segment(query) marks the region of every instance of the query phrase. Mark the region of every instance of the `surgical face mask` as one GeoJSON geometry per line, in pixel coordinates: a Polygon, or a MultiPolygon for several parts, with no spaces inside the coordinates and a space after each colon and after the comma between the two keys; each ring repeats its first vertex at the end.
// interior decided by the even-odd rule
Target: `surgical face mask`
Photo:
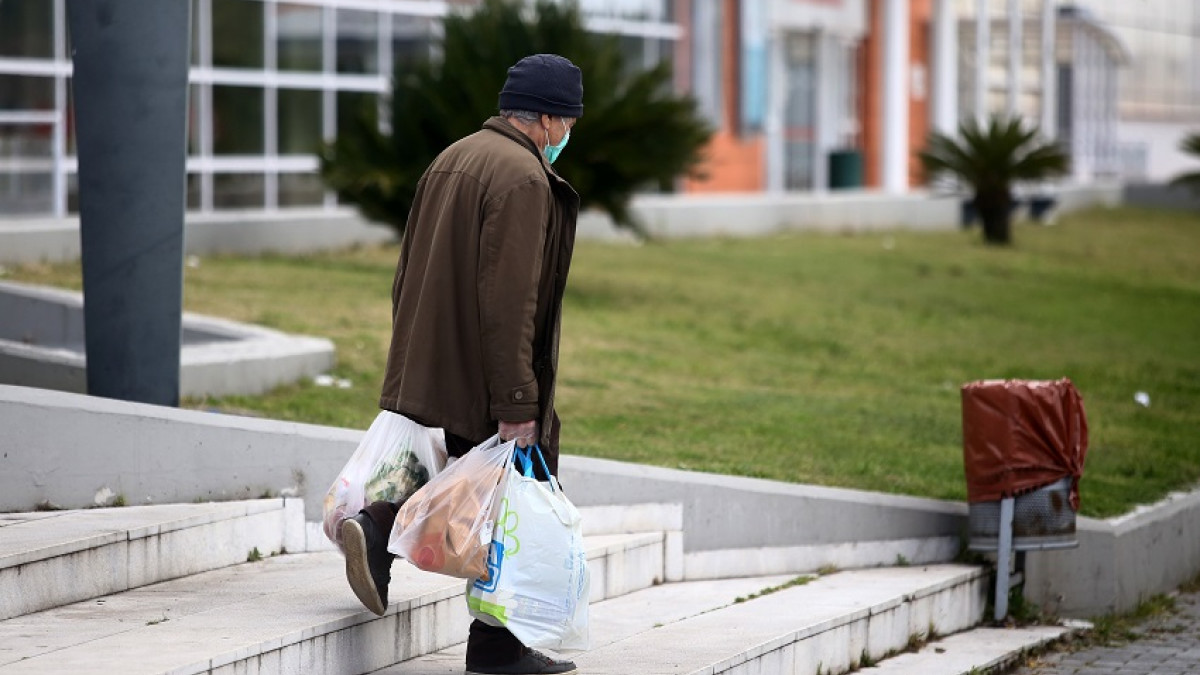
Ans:
{"type": "Polygon", "coordinates": [[[565,131],[564,135],[560,142],[556,145],[550,145],[547,130],[547,143],[543,151],[549,163],[553,164],[567,144],[570,136],[570,129],[566,128],[565,121],[560,119],[564,127],[565,131]]]}

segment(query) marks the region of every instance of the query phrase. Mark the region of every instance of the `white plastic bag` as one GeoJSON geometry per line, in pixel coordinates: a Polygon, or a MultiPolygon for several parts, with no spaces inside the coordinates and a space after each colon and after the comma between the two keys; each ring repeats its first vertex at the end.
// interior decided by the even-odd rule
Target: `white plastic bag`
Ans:
{"type": "Polygon", "coordinates": [[[324,501],[323,528],[325,535],[341,549],[339,524],[343,520],[354,516],[366,505],[376,501],[396,501],[407,498],[443,469],[448,458],[442,429],[424,427],[401,415],[388,411],[381,411],[364,435],[358,446],[327,493],[324,501]]]}
{"type": "Polygon", "coordinates": [[[503,499],[498,508],[491,550],[488,561],[489,576],[468,582],[467,601],[471,616],[491,625],[505,627],[525,646],[562,652],[587,650],[589,645],[588,607],[590,579],[582,538],[581,517],[552,476],[547,484],[533,478],[531,461],[541,461],[540,450],[535,450],[535,460],[526,460],[524,473],[510,467],[503,499]]]}
{"type": "Polygon", "coordinates": [[[424,570],[467,579],[485,575],[488,548],[492,539],[493,509],[502,490],[501,480],[511,462],[515,445],[512,441],[501,443],[498,436],[493,436],[450,465],[411,497],[400,509],[389,537],[388,550],[424,570]]]}

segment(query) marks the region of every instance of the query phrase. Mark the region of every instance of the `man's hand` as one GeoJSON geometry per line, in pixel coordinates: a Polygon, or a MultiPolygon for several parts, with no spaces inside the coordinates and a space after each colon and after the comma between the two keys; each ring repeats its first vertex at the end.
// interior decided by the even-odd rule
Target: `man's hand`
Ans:
{"type": "Polygon", "coordinates": [[[517,447],[522,448],[533,446],[538,442],[538,420],[531,420],[518,423],[499,421],[499,434],[501,441],[515,440],[517,447]]]}

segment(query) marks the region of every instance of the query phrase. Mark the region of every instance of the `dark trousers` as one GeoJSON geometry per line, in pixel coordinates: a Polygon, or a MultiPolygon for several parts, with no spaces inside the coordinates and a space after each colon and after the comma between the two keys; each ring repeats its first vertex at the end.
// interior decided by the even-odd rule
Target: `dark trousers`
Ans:
{"type": "MultiPolygon", "coordinates": [[[[470,626],[467,645],[466,662],[474,666],[502,666],[514,662],[522,656],[525,647],[505,628],[491,626],[476,619],[470,626]]],[[[382,533],[390,533],[398,511],[401,504],[392,502],[380,501],[369,505],[363,510],[382,533]]],[[[482,441],[474,442],[446,432],[446,444],[449,457],[461,457],[482,441]]],[[[545,453],[545,458],[551,471],[557,475],[557,453],[545,453]]],[[[536,467],[535,471],[538,478],[545,480],[541,467],[536,467]]]]}

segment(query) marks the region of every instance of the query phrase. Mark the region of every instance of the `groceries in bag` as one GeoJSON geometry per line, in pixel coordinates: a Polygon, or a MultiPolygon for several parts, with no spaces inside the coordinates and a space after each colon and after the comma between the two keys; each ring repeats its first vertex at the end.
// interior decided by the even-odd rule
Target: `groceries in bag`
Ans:
{"type": "Polygon", "coordinates": [[[445,467],[447,456],[442,429],[424,427],[401,415],[388,411],[381,411],[363,437],[358,446],[326,494],[323,511],[323,530],[328,539],[341,549],[340,522],[353,517],[365,506],[376,501],[399,501],[409,497],[445,467]]]}
{"type": "Polygon", "coordinates": [[[451,464],[408,499],[399,511],[389,538],[388,550],[424,570],[466,579],[485,576],[488,548],[492,538],[493,518],[492,513],[502,487],[501,480],[511,462],[515,445],[512,441],[501,443],[498,436],[494,436],[451,464]]]}
{"type": "Polygon", "coordinates": [[[473,617],[491,625],[506,627],[523,645],[562,652],[586,650],[589,645],[588,603],[590,591],[590,574],[583,546],[581,516],[550,474],[538,448],[531,451],[517,450],[518,462],[509,469],[496,517],[487,575],[468,583],[467,592],[468,607],[473,617]],[[533,461],[539,462],[549,479],[547,483],[536,480],[533,471],[533,461]],[[522,471],[516,471],[516,464],[522,464],[522,471]]]}

